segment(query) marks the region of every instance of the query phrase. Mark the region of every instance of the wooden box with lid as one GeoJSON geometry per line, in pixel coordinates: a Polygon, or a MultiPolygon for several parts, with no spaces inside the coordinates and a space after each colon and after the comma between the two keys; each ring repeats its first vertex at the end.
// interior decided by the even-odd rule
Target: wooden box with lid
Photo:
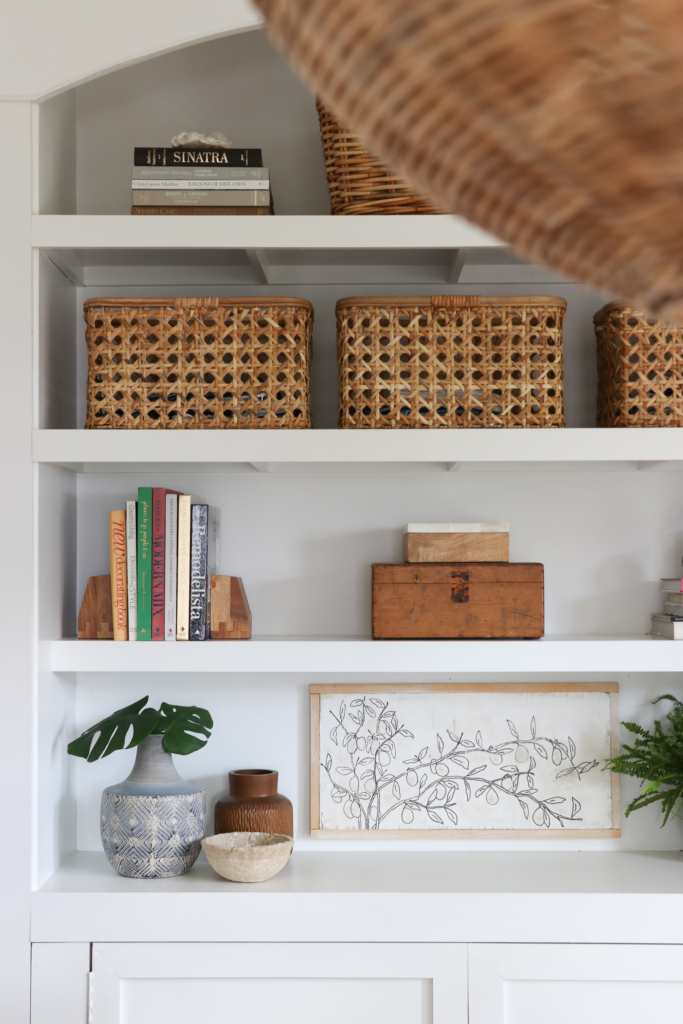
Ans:
{"type": "Polygon", "coordinates": [[[538,563],[452,562],[436,564],[374,564],[372,568],[372,634],[374,639],[537,638],[544,634],[544,566],[538,563]]]}

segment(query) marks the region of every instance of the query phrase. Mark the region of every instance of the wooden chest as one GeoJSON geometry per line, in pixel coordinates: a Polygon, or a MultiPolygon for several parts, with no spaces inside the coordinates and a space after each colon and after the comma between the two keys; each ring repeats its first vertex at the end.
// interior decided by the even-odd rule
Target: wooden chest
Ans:
{"type": "Polygon", "coordinates": [[[452,563],[411,565],[373,564],[372,601],[373,639],[479,638],[539,638],[544,634],[544,567],[537,563],[450,562],[452,563]]]}

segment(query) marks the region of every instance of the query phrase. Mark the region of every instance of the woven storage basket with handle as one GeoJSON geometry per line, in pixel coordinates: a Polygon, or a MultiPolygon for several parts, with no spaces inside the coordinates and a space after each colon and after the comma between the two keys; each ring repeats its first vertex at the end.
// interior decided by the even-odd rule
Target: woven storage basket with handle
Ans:
{"type": "Polygon", "coordinates": [[[346,298],[337,303],[337,347],[340,383],[339,428],[564,427],[562,329],[566,301],[550,296],[511,297],[435,296],[391,298],[346,298]]]}
{"type": "Polygon", "coordinates": [[[374,158],[363,145],[357,136],[346,129],[319,100],[317,105],[332,214],[368,215],[373,214],[433,214],[442,212],[425,199],[415,193],[413,189],[374,158]]]}
{"type": "Polygon", "coordinates": [[[597,420],[599,427],[638,427],[683,426],[683,330],[674,328],[650,315],[619,302],[611,302],[598,311],[594,317],[597,346],[598,383],[597,420]]]}
{"type": "Polygon", "coordinates": [[[310,378],[313,307],[307,300],[287,298],[239,298],[122,299],[91,299],[84,304],[88,361],[86,428],[163,429],[274,428],[310,428],[310,378]]]}

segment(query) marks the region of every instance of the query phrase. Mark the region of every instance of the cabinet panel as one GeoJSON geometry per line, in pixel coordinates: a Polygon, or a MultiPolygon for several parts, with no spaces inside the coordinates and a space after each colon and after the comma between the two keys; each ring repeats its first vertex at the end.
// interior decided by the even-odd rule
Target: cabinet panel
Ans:
{"type": "Polygon", "coordinates": [[[411,979],[242,979],[167,979],[127,980],[123,982],[121,1024],[147,1024],[154,1019],[163,1019],[165,1024],[185,1024],[199,1019],[204,1024],[224,1024],[227,1014],[242,1024],[262,1024],[276,1016],[282,1024],[334,1024],[375,1024],[383,1019],[398,1024],[432,1024],[431,983],[425,980],[411,979]]]}
{"type": "Polygon", "coordinates": [[[575,1024],[580,1021],[584,1024],[641,1024],[646,1020],[657,1021],[674,1020],[680,1011],[683,988],[682,983],[657,981],[537,981],[533,982],[509,982],[505,984],[505,1024],[548,1024],[549,1016],[554,1024],[575,1024]]]}
{"type": "Polygon", "coordinates": [[[513,945],[473,945],[469,947],[469,1024],[546,1024],[550,1018],[556,1024],[640,1024],[645,1020],[677,1020],[683,998],[683,946],[541,945],[517,944],[513,945]]]}
{"type": "Polygon", "coordinates": [[[90,966],[90,943],[68,943],[33,943],[32,948],[31,973],[31,1024],[88,1024],[88,974],[90,966]]]}
{"type": "Polygon", "coordinates": [[[260,1024],[275,1014],[283,1024],[346,1024],[351,1018],[358,1024],[375,1024],[379,1020],[390,1020],[395,1024],[467,1024],[467,963],[465,947],[445,944],[329,944],[125,943],[93,945],[92,1024],[145,1024],[158,1016],[167,1024],[187,1024],[201,1018],[204,1024],[223,1024],[227,1014],[242,1024],[260,1024]]]}

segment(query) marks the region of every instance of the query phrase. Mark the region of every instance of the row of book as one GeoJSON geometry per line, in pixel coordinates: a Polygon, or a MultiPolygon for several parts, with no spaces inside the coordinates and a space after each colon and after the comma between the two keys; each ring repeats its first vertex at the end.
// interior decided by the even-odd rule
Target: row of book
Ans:
{"type": "Polygon", "coordinates": [[[219,511],[206,503],[193,502],[191,497],[165,488],[139,487],[137,500],[127,500],[126,509],[109,512],[110,555],[114,640],[197,641],[210,639],[210,575],[217,572],[219,552],[219,511]]]}
{"type": "Polygon", "coordinates": [[[241,149],[135,148],[132,175],[132,215],[271,215],[274,211],[268,168],[262,167],[262,154],[260,149],[241,149]]]}
{"type": "Polygon", "coordinates": [[[652,614],[652,634],[676,640],[683,640],[683,579],[679,578],[661,579],[661,590],[664,594],[663,612],[652,614]]]}

